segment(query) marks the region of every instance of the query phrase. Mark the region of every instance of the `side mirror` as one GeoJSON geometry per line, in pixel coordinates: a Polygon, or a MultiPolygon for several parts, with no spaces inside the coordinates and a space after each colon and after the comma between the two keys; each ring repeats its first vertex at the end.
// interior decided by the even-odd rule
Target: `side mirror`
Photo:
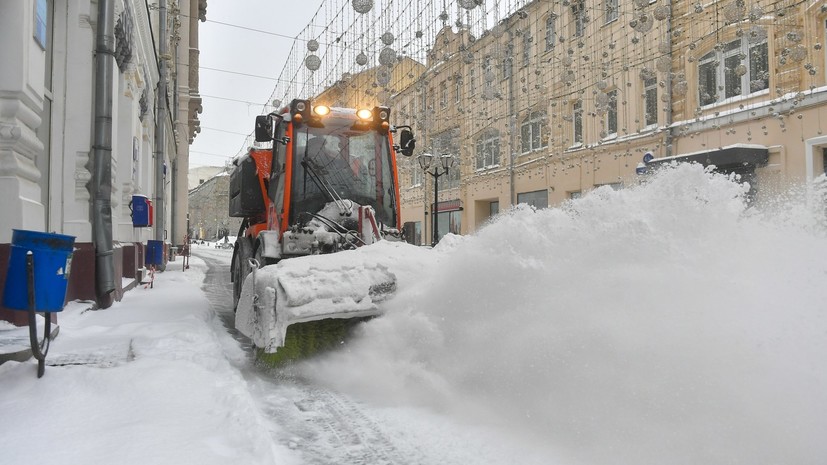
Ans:
{"type": "Polygon", "coordinates": [[[415,140],[413,132],[409,129],[401,129],[399,139],[400,145],[400,151],[403,155],[408,157],[412,156],[415,146],[415,140]]]}
{"type": "Polygon", "coordinates": [[[281,116],[273,114],[269,114],[267,115],[262,115],[256,116],[255,127],[255,138],[256,142],[268,142],[273,140],[276,126],[280,124],[283,118],[281,116]]]}

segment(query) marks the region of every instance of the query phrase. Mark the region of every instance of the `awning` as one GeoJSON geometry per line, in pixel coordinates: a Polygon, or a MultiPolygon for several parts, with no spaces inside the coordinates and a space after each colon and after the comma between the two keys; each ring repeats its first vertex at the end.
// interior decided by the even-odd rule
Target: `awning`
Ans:
{"type": "Polygon", "coordinates": [[[646,165],[653,166],[671,163],[672,161],[679,162],[695,162],[705,166],[714,165],[720,168],[743,165],[760,166],[764,165],[768,162],[769,156],[769,151],[767,147],[756,145],[737,144],[735,145],[712,150],[679,155],[670,157],[658,158],[652,160],[646,165]]]}

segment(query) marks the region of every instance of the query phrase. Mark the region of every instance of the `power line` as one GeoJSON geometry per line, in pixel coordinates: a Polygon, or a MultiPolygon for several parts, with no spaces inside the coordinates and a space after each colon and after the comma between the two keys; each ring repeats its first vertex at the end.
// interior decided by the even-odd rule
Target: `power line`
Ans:
{"type": "Polygon", "coordinates": [[[211,98],[220,100],[229,101],[246,104],[249,105],[254,105],[258,106],[263,105],[259,102],[254,102],[236,99],[211,95],[199,94],[201,98],[202,97],[211,98]]]}
{"type": "Polygon", "coordinates": [[[249,135],[250,134],[241,133],[219,129],[216,128],[204,127],[202,125],[201,129],[211,130],[214,131],[227,133],[237,135],[245,136],[245,137],[249,135]]]}

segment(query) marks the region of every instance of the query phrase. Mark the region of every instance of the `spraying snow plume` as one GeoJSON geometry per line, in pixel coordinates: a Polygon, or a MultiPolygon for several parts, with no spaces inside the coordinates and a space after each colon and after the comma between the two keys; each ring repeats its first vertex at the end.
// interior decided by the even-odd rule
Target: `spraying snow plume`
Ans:
{"type": "Polygon", "coordinates": [[[780,202],[765,210],[747,205],[745,187],[693,164],[664,169],[643,185],[617,191],[604,187],[562,207],[539,210],[517,207],[503,214],[475,235],[450,240],[403,270],[397,270],[400,291],[385,317],[372,321],[346,350],[304,366],[307,375],[375,402],[427,406],[436,410],[494,424],[551,447],[565,463],[618,464],[821,463],[827,455],[827,372],[823,369],[827,347],[827,243],[824,232],[824,204],[817,188],[802,204],[780,202]]]}

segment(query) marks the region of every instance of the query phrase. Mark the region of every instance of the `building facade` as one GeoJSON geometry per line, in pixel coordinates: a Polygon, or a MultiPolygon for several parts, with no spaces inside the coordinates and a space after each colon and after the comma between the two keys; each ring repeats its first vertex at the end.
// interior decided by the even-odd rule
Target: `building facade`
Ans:
{"type": "Polygon", "coordinates": [[[617,189],[639,182],[637,170],[673,160],[698,162],[738,176],[750,183],[755,201],[793,184],[809,181],[825,171],[824,101],[826,97],[825,52],[827,9],[816,3],[785,2],[766,5],[738,0],[697,4],[656,0],[589,0],[554,2],[528,1],[477,37],[460,23],[443,27],[430,48],[425,70],[413,84],[392,96],[396,122],[416,121],[418,153],[452,154],[458,163],[438,179],[438,193],[434,193],[435,170],[424,171],[414,159],[400,161],[403,218],[414,243],[430,243],[436,213],[439,233],[471,233],[498,212],[522,202],[541,208],[560,204],[605,184],[617,189]]]}
{"type": "MultiPolygon", "coordinates": [[[[56,232],[76,237],[67,298],[96,300],[103,308],[122,295],[122,278],[132,278],[143,263],[143,246],[148,239],[160,238],[171,245],[181,242],[186,231],[188,146],[198,129],[199,98],[197,85],[198,21],[205,19],[206,0],[165,0],[157,7],[135,0],[70,1],[66,0],[20,0],[0,3],[0,37],[4,46],[0,52],[0,190],[6,199],[0,206],[0,215],[7,219],[0,231],[0,273],[4,278],[13,229],[56,232]],[[156,221],[163,229],[133,227],[130,211],[132,196],[138,194],[155,200],[156,221]],[[168,108],[162,111],[157,92],[162,74],[166,75],[168,108]],[[165,54],[158,49],[161,43],[169,44],[165,54]]],[[[13,312],[2,311],[0,318],[15,320],[13,312]]]]}
{"type": "Polygon", "coordinates": [[[188,192],[189,200],[190,215],[189,220],[191,238],[197,240],[206,240],[213,241],[222,239],[226,236],[234,236],[238,234],[242,219],[240,218],[229,217],[229,198],[230,178],[228,168],[205,180],[188,192]]]}

